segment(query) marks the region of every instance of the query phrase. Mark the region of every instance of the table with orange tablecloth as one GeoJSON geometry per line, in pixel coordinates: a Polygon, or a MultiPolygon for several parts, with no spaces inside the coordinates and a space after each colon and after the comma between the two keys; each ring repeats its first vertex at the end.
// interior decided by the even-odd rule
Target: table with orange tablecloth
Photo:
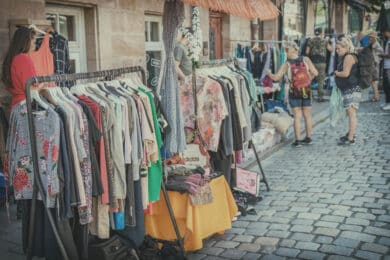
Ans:
{"type": "MultiPolygon", "coordinates": [[[[211,180],[210,185],[213,196],[213,202],[208,204],[193,206],[190,200],[188,193],[181,193],[174,191],[168,191],[168,195],[170,199],[176,220],[178,224],[181,236],[184,237],[184,246],[186,251],[191,251],[200,249],[204,246],[202,240],[216,233],[220,233],[231,228],[232,221],[238,210],[228,184],[223,176],[211,180]]],[[[164,198],[161,194],[159,201],[153,204],[152,213],[145,216],[145,221],[146,233],[152,237],[167,240],[177,240],[172,223],[170,219],[166,203],[164,198]]]]}

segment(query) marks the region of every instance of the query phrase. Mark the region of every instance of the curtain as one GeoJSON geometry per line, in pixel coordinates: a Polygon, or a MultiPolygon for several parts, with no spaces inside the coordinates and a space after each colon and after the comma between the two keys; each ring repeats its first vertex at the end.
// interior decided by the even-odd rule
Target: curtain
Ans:
{"type": "Polygon", "coordinates": [[[178,30],[184,20],[184,5],[182,1],[178,0],[167,0],[164,5],[163,28],[163,39],[166,55],[165,61],[159,93],[160,94],[162,110],[166,112],[166,119],[170,127],[170,131],[165,136],[164,145],[167,150],[173,153],[177,153],[182,152],[185,148],[186,143],[184,129],[184,122],[181,108],[180,107],[180,101],[178,79],[173,53],[177,36],[178,30]]]}

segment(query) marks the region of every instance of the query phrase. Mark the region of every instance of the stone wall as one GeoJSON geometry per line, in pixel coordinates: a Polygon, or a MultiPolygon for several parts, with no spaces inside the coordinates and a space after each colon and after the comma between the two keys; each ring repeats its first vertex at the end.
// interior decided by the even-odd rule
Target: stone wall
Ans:
{"type": "MultiPolygon", "coordinates": [[[[0,66],[1,70],[4,57],[8,49],[10,40],[10,19],[26,19],[27,16],[31,20],[42,20],[44,17],[44,7],[45,5],[44,0],[1,0],[0,3],[0,66]]],[[[9,114],[10,96],[5,90],[4,84],[0,83],[0,101],[6,109],[6,113],[9,114]]]]}
{"type": "MultiPolygon", "coordinates": [[[[9,47],[10,35],[13,31],[9,24],[11,20],[24,19],[29,23],[40,23],[36,21],[45,22],[45,5],[59,5],[79,7],[84,10],[87,65],[87,70],[90,71],[127,66],[140,65],[145,66],[145,27],[144,19],[146,14],[158,15],[162,16],[164,1],[159,0],[49,0],[0,0],[0,65],[3,61],[3,57],[9,47]]],[[[251,40],[250,21],[246,19],[225,15],[223,27],[223,39],[224,57],[232,56],[233,51],[230,39],[236,39],[251,40]]],[[[201,8],[200,13],[203,42],[209,43],[209,11],[201,8]]],[[[0,82],[0,101],[7,107],[9,103],[4,86],[0,82]]],[[[186,6],[185,26],[189,26],[191,22],[190,6],[186,6]]],[[[200,59],[208,59],[208,51],[205,56],[200,59]]]]}
{"type": "MultiPolygon", "coordinates": [[[[229,32],[227,36],[224,39],[223,45],[224,49],[224,57],[230,57],[234,56],[234,50],[237,45],[238,42],[235,40],[246,41],[251,40],[251,25],[250,20],[246,19],[240,17],[230,16],[229,27],[229,32]]],[[[245,45],[250,45],[250,43],[246,42],[242,43],[245,45]]]]}

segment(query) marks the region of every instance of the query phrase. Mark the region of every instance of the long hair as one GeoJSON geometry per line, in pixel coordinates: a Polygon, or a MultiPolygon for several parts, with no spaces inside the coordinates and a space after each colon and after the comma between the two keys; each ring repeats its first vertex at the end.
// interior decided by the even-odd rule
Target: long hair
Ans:
{"type": "Polygon", "coordinates": [[[5,57],[2,68],[2,75],[1,80],[8,86],[12,86],[11,73],[11,65],[13,60],[15,56],[21,53],[25,53],[29,52],[32,40],[35,34],[33,30],[26,27],[19,27],[15,32],[11,40],[8,51],[5,57]]]}

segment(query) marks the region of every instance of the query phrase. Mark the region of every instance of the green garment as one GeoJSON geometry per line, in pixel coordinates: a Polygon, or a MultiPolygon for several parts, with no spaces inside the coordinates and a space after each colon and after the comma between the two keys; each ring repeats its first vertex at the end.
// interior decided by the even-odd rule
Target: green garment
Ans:
{"type": "MultiPolygon", "coordinates": [[[[251,98],[253,101],[254,102],[258,101],[258,97],[256,91],[256,84],[253,77],[252,73],[246,70],[244,72],[247,79],[249,83],[249,87],[250,93],[251,98]]],[[[252,103],[251,105],[253,105],[252,103]]]]}
{"type": "Polygon", "coordinates": [[[153,202],[154,201],[158,201],[160,198],[160,194],[162,178],[162,164],[160,151],[162,146],[162,140],[161,133],[159,127],[154,99],[153,95],[148,91],[140,87],[137,89],[139,90],[147,95],[150,101],[153,117],[154,126],[154,130],[156,137],[158,149],[158,158],[159,158],[156,162],[152,163],[148,170],[148,183],[149,201],[153,202]]]}
{"type": "MultiPolygon", "coordinates": [[[[283,101],[284,101],[285,85],[284,78],[283,78],[280,84],[281,89],[278,94],[277,99],[283,101]]],[[[283,49],[281,49],[280,52],[280,61],[281,65],[282,63],[283,65],[286,60],[286,56],[285,53],[283,49]]]]}

